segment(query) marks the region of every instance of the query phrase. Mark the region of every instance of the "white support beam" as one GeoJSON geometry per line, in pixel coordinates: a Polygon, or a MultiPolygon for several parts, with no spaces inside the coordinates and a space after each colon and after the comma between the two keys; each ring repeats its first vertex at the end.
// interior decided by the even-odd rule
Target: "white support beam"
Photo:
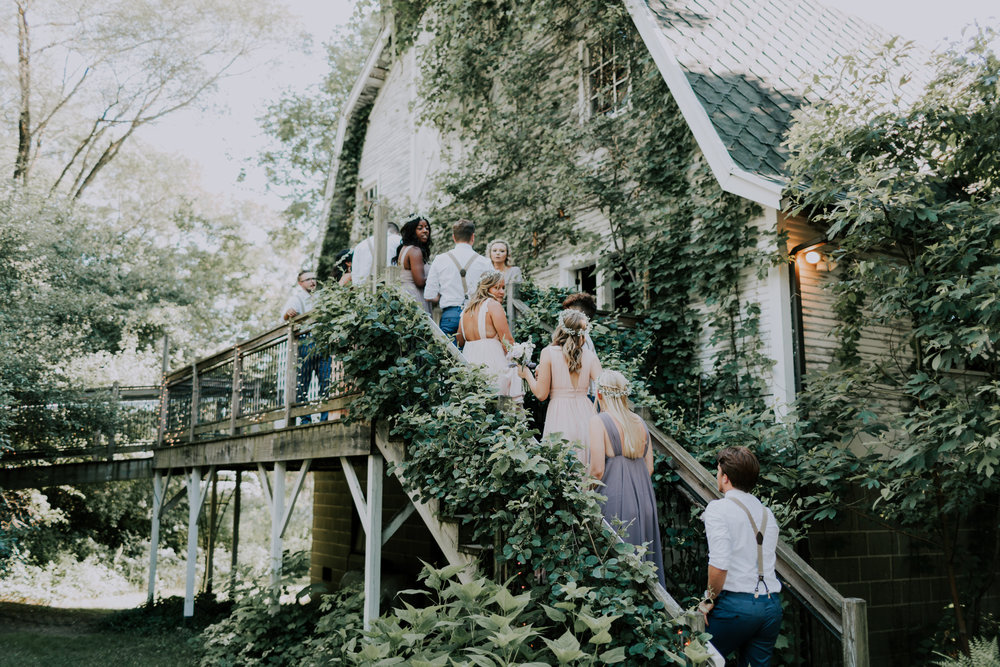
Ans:
{"type": "Polygon", "coordinates": [[[284,515],[285,477],[286,463],[282,461],[274,462],[273,482],[271,496],[271,529],[270,552],[270,568],[271,576],[270,581],[272,593],[276,604],[280,591],[282,563],[282,550],[281,521],[284,515]]]}
{"type": "Polygon", "coordinates": [[[154,603],[159,534],[161,510],[164,496],[163,477],[163,471],[154,471],[153,484],[153,498],[151,528],[149,576],[147,602],[150,607],[154,603]]]}
{"type": "Polygon", "coordinates": [[[258,477],[263,495],[266,503],[270,506],[271,502],[271,488],[266,469],[263,463],[257,463],[258,477]]]}
{"type": "Polygon", "coordinates": [[[347,482],[364,530],[367,534],[369,531],[368,507],[357,476],[352,464],[347,457],[340,457],[340,459],[345,476],[347,482]]]}
{"type": "MultiPolygon", "coordinates": [[[[170,500],[162,504],[160,510],[160,517],[161,517],[178,505],[185,496],[187,492],[185,488],[182,487],[170,500]]],[[[166,490],[169,484],[169,478],[164,486],[164,491],[166,490]]]]}
{"type": "Polygon", "coordinates": [[[280,535],[283,538],[298,496],[304,483],[307,474],[310,468],[312,460],[308,459],[303,461],[289,500],[281,522],[280,535]]]}
{"type": "Polygon", "coordinates": [[[416,508],[411,502],[404,506],[392,519],[382,532],[382,543],[384,546],[387,542],[410,516],[415,512],[416,508]]]}
{"type": "Polygon", "coordinates": [[[196,467],[191,469],[187,475],[187,492],[189,508],[188,533],[187,568],[186,576],[185,597],[183,611],[183,618],[192,618],[194,610],[194,591],[197,557],[198,528],[197,522],[200,511],[200,495],[201,469],[196,467]]]}
{"type": "Polygon", "coordinates": [[[365,554],[364,600],[363,626],[366,631],[370,629],[372,620],[378,617],[381,589],[382,503],[384,459],[380,453],[374,453],[368,457],[368,469],[367,480],[369,528],[366,532],[365,554]]]}

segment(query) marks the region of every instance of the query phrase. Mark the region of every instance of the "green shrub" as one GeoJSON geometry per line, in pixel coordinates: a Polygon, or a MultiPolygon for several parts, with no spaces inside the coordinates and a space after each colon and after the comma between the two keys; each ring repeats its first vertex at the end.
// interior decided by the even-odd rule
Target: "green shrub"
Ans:
{"type": "Polygon", "coordinates": [[[942,667],[1000,667],[1000,650],[996,636],[991,641],[985,638],[971,639],[970,644],[970,655],[960,655],[955,658],[949,658],[933,663],[942,667]]]}

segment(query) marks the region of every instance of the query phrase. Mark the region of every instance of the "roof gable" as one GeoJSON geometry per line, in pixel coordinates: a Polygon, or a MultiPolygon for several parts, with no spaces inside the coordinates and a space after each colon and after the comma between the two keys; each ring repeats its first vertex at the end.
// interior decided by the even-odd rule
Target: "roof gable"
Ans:
{"type": "Polygon", "coordinates": [[[654,57],[723,188],[773,207],[785,180],[783,167],[788,155],[781,145],[791,121],[791,113],[804,103],[806,89],[818,73],[831,73],[837,58],[846,55],[873,56],[890,35],[860,20],[810,0],[624,0],[642,37],[654,57]],[[756,190],[733,188],[734,181],[755,181],[760,185],[756,190]],[[708,124],[698,132],[697,123],[708,124]]]}

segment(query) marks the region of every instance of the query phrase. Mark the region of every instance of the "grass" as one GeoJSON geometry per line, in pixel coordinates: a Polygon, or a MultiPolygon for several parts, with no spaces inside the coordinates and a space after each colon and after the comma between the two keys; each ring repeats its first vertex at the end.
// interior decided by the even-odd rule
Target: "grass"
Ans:
{"type": "Polygon", "coordinates": [[[57,636],[49,633],[22,632],[0,633],[0,667],[58,667],[62,666],[83,667],[170,667],[197,665],[199,658],[199,647],[188,640],[195,635],[192,631],[184,629],[173,630],[142,636],[132,633],[118,633],[98,632],[87,634],[57,636]]]}

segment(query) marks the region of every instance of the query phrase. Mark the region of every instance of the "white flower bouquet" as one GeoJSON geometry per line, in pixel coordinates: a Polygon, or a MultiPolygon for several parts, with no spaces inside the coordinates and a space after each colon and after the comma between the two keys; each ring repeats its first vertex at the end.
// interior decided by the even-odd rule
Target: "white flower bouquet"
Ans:
{"type": "Polygon", "coordinates": [[[535,346],[530,340],[522,343],[516,343],[507,349],[506,356],[509,366],[507,373],[507,394],[519,402],[523,399],[526,389],[525,382],[518,374],[518,368],[523,365],[532,368],[536,365],[530,361],[535,346]]]}

